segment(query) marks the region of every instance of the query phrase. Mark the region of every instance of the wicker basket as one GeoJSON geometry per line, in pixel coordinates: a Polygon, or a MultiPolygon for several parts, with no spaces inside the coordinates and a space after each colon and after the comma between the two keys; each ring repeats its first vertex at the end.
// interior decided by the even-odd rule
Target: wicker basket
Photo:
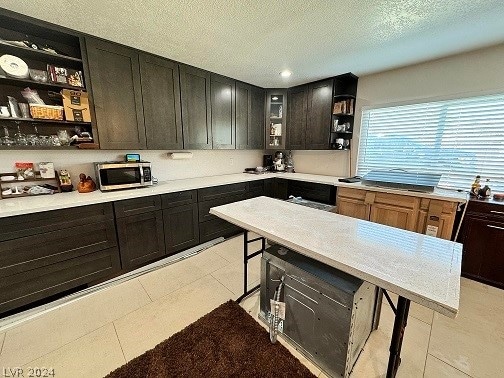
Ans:
{"type": "Polygon", "coordinates": [[[40,104],[30,104],[30,110],[31,116],[35,119],[63,120],[63,106],[38,105],[40,104]]]}

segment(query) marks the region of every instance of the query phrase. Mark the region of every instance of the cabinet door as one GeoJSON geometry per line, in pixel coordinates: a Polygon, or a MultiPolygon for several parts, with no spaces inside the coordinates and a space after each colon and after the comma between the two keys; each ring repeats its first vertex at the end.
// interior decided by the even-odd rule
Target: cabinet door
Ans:
{"type": "Polygon", "coordinates": [[[338,196],[337,201],[337,210],[338,214],[347,216],[359,219],[369,220],[369,206],[362,200],[357,199],[338,196]]]}
{"type": "Polygon", "coordinates": [[[139,57],[137,51],[113,43],[91,38],[86,38],[86,45],[90,75],[91,89],[94,101],[95,113],[101,149],[146,149],[146,144],[139,64],[139,57]]]}
{"type": "Polygon", "coordinates": [[[140,64],[143,104],[147,145],[147,149],[183,149],[183,142],[180,98],[179,77],[179,73],[178,64],[169,60],[145,54],[140,54],[140,64]]]}
{"type": "Polygon", "coordinates": [[[370,216],[370,221],[398,228],[412,231],[416,231],[418,212],[420,205],[420,198],[386,193],[374,193],[374,198],[371,205],[370,216]]]}
{"type": "Polygon", "coordinates": [[[236,149],[264,149],[264,135],[265,129],[264,125],[265,115],[265,92],[263,89],[239,82],[236,82],[236,149]]]}
{"type": "Polygon", "coordinates": [[[179,65],[180,75],[180,84],[184,146],[185,149],[212,149],[211,111],[210,96],[210,73],[206,71],[185,65],[179,65]]]}
{"type": "Polygon", "coordinates": [[[337,207],[337,214],[343,215],[359,219],[369,220],[370,210],[369,200],[366,201],[367,192],[363,190],[340,187],[337,190],[337,199],[336,203],[337,207]]]}
{"type": "Polygon", "coordinates": [[[152,212],[144,213],[115,220],[117,223],[117,230],[121,257],[121,261],[123,269],[132,269],[150,262],[165,255],[165,249],[162,210],[152,212]]]}
{"type": "MultiPolygon", "coordinates": [[[[442,214],[439,218],[439,229],[437,233],[437,237],[445,239],[450,240],[452,234],[455,214],[442,214]]],[[[428,212],[425,210],[419,210],[418,214],[418,218],[416,232],[423,234],[426,232],[427,220],[428,212]]]]}
{"type": "Polygon", "coordinates": [[[168,255],[190,248],[199,244],[198,204],[194,203],[170,208],[163,210],[164,234],[166,247],[166,251],[168,255]]]}
{"type": "Polygon", "coordinates": [[[316,150],[325,149],[329,149],[331,123],[333,91],[333,79],[329,79],[309,85],[308,98],[308,111],[306,131],[306,149],[312,149],[316,150]]]}
{"type": "Polygon", "coordinates": [[[211,74],[211,118],[212,144],[214,149],[234,149],[236,145],[235,130],[235,80],[215,74],[211,74]]]}
{"type": "Polygon", "coordinates": [[[467,217],[464,221],[463,238],[463,245],[462,272],[466,275],[481,279],[485,281],[502,287],[504,284],[504,277],[502,273],[504,268],[504,254],[502,249],[504,244],[504,222],[493,221],[482,218],[467,217]]]}
{"type": "Polygon", "coordinates": [[[308,110],[308,86],[302,86],[300,87],[296,87],[289,90],[287,98],[288,105],[287,107],[288,111],[287,120],[287,149],[301,150],[306,148],[307,108],[308,110]]]}

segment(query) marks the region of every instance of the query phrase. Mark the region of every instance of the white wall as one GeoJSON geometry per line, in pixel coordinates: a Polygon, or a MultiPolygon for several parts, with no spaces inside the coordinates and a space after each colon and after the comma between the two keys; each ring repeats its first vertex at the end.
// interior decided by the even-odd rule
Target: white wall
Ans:
{"type": "Polygon", "coordinates": [[[308,151],[293,151],[293,155],[295,171],[299,173],[307,173],[345,177],[349,175],[350,164],[349,159],[351,154],[347,151],[322,151],[310,150],[308,151]]]}
{"type": "MultiPolygon", "coordinates": [[[[245,167],[254,167],[262,165],[262,159],[263,151],[255,150],[248,151],[236,150],[209,150],[207,151],[193,151],[193,158],[189,160],[173,160],[168,158],[166,151],[135,151],[141,154],[142,160],[153,162],[153,175],[162,181],[169,180],[243,172],[245,167]]],[[[66,169],[70,172],[74,186],[78,180],[78,174],[83,173],[94,177],[93,162],[112,160],[123,160],[125,152],[136,152],[134,151],[107,151],[91,150],[61,151],[49,150],[45,151],[21,150],[8,151],[2,150],[0,154],[0,172],[13,172],[15,162],[32,162],[37,163],[43,161],[55,162],[55,169],[66,169]]]]}
{"type": "MultiPolygon", "coordinates": [[[[375,106],[405,102],[418,102],[504,92],[504,43],[496,46],[490,47],[406,67],[365,76],[359,78],[354,129],[353,146],[358,146],[362,106],[375,106]]],[[[357,148],[353,148],[352,155],[352,172],[355,172],[355,164],[357,156],[357,148]]]]}

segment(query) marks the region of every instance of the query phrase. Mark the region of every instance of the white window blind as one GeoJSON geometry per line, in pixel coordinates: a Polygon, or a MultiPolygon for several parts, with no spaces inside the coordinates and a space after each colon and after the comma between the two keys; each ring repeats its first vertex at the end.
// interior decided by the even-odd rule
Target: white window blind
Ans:
{"type": "Polygon", "coordinates": [[[482,182],[489,178],[492,190],[504,191],[504,94],[381,108],[364,110],[362,116],[361,130],[357,168],[357,174],[362,176],[371,170],[403,169],[414,172],[438,173],[442,176],[439,186],[449,188],[468,190],[477,174],[482,175],[482,182]]]}

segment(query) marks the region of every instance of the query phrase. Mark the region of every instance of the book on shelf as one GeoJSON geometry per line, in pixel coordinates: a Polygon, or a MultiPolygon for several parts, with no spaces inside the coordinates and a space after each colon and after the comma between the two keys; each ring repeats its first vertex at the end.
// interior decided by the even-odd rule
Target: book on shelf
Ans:
{"type": "Polygon", "coordinates": [[[62,67],[58,67],[53,65],[47,65],[47,71],[51,82],[59,84],[67,84],[71,86],[83,88],[84,86],[82,71],[62,67]]]}
{"type": "Polygon", "coordinates": [[[342,100],[334,103],[333,112],[333,114],[344,114],[353,115],[354,109],[354,99],[345,99],[347,100],[342,100]]]}

